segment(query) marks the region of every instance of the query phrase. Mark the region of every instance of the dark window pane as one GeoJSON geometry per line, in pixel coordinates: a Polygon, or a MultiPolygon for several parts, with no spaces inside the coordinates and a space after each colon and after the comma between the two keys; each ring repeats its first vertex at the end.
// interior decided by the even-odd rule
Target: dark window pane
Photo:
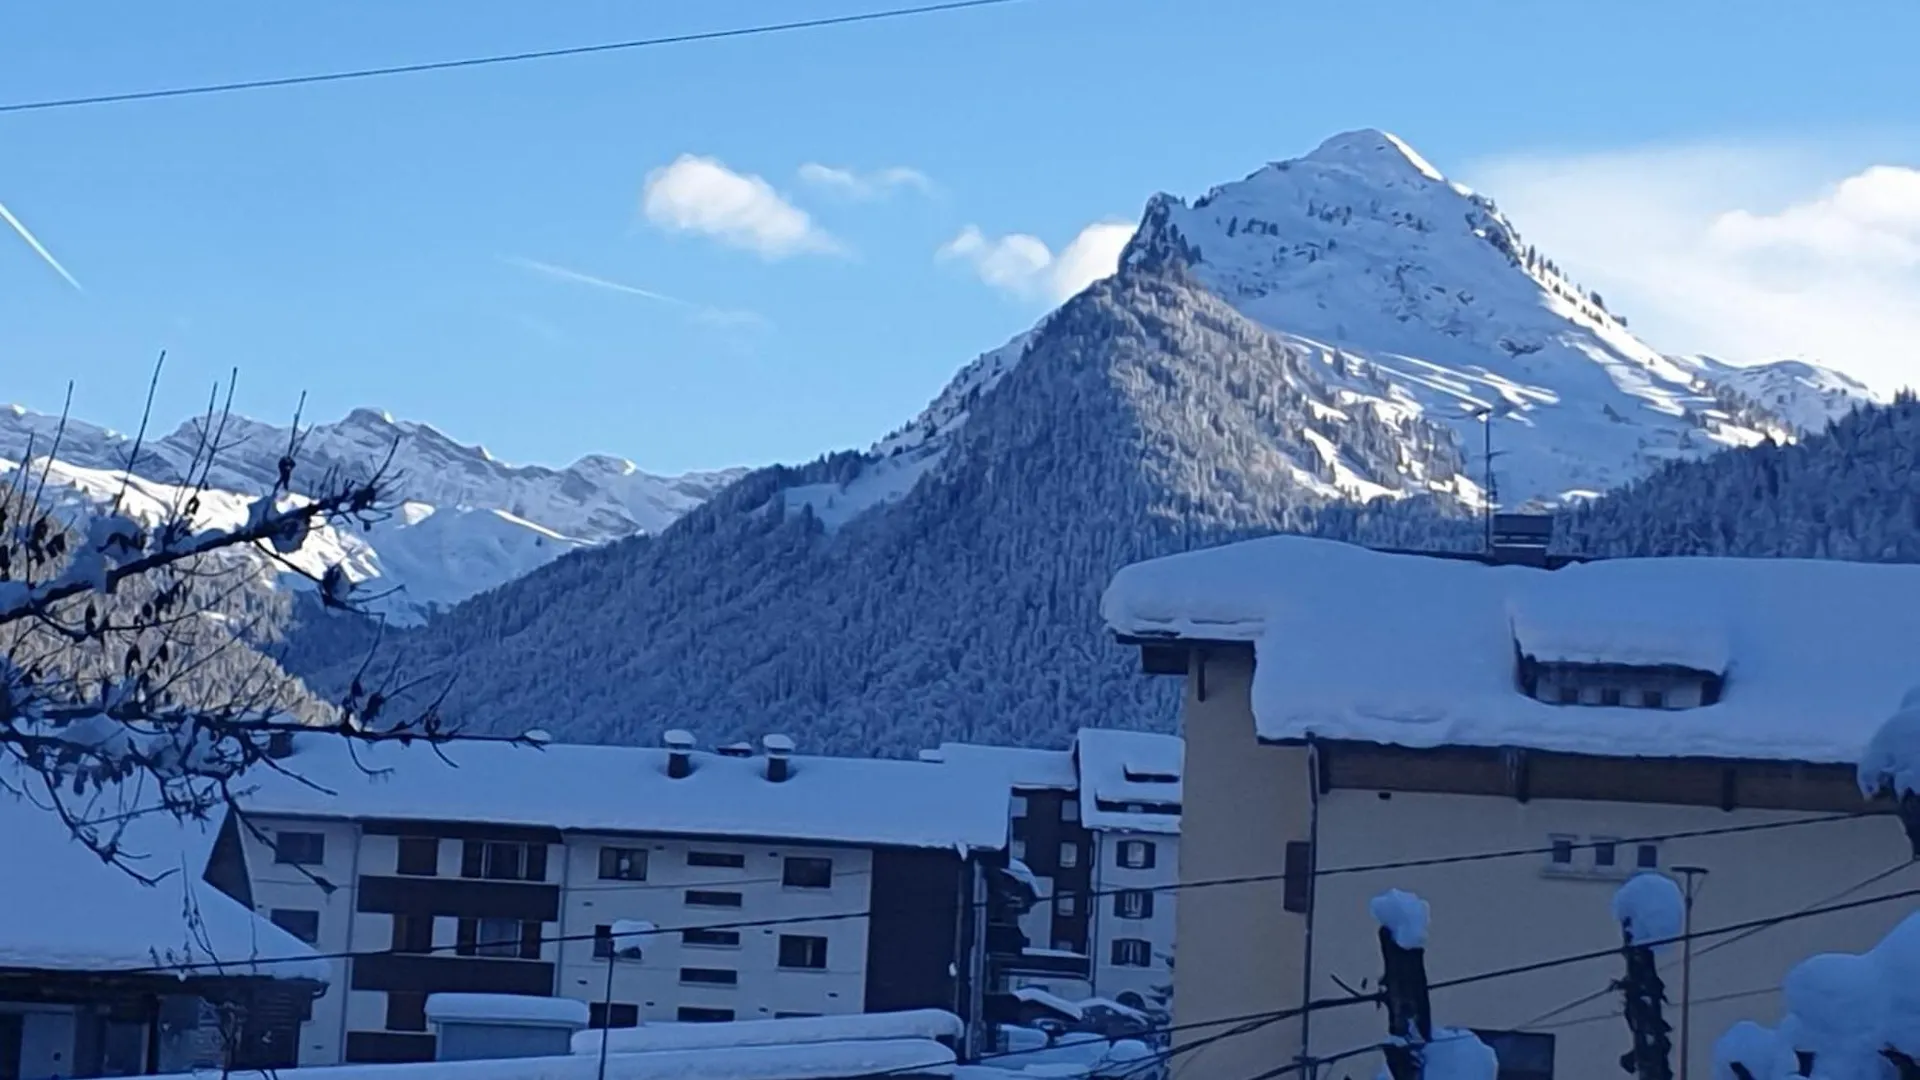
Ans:
{"type": "Polygon", "coordinates": [[[1611,840],[1602,840],[1596,839],[1593,843],[1593,861],[1595,866],[1604,868],[1615,866],[1617,857],[1617,843],[1611,840]]]}
{"type": "Polygon", "coordinates": [[[1622,694],[1619,688],[1608,687],[1600,690],[1600,704],[1604,706],[1617,706],[1621,704],[1622,694]]]}
{"type": "Polygon", "coordinates": [[[1116,966],[1146,967],[1151,965],[1151,947],[1149,942],[1141,939],[1115,939],[1112,944],[1111,953],[1111,963],[1116,966]]]}
{"type": "Polygon", "coordinates": [[[482,876],[484,864],[485,843],[475,840],[467,840],[463,842],[462,855],[461,876],[467,878],[477,878],[482,876]]]}
{"type": "Polygon", "coordinates": [[[508,958],[520,958],[523,931],[521,920],[509,918],[481,918],[478,922],[475,944],[475,954],[481,956],[508,958]]]}
{"type": "Polygon", "coordinates": [[[1154,910],[1154,893],[1147,890],[1124,890],[1114,895],[1114,914],[1120,918],[1139,919],[1151,918],[1154,910]]]}
{"type": "Polygon", "coordinates": [[[1563,866],[1572,865],[1574,850],[1574,840],[1570,837],[1551,837],[1550,842],[1550,860],[1554,865],[1563,866]]]}
{"type": "Polygon", "coordinates": [[[289,909],[273,909],[270,914],[270,920],[274,924],[300,940],[309,944],[317,943],[319,935],[319,912],[311,910],[289,909]]]}
{"type": "Polygon", "coordinates": [[[547,875],[548,848],[545,843],[526,844],[526,851],[524,880],[532,882],[545,882],[547,875]]]}
{"type": "Polygon", "coordinates": [[[681,931],[683,945],[709,947],[738,947],[741,941],[740,932],[732,930],[712,930],[694,928],[681,931]]]}
{"type": "Polygon", "coordinates": [[[1304,841],[1292,841],[1285,844],[1284,856],[1283,909],[1288,912],[1305,913],[1309,908],[1313,891],[1313,883],[1311,869],[1311,849],[1309,843],[1304,841]]]}
{"type": "Polygon", "coordinates": [[[734,1010],[728,1009],[689,1007],[683,1006],[677,1009],[677,1020],[681,1022],[730,1022],[734,1020],[734,1010]]]}
{"type": "Polygon", "coordinates": [[[786,968],[824,970],[827,965],[827,951],[828,939],[820,936],[792,935],[781,935],[779,941],[779,967],[786,968]]]}
{"type": "Polygon", "coordinates": [[[541,922],[528,920],[522,923],[519,956],[523,959],[540,960],[543,944],[543,926],[541,922]]]}
{"type": "Polygon", "coordinates": [[[1665,695],[1663,691],[1657,690],[1644,690],[1641,695],[1641,703],[1643,707],[1657,709],[1665,707],[1665,695]]]}
{"type": "Polygon", "coordinates": [[[422,991],[388,991],[385,1028],[391,1031],[427,1031],[427,1022],[425,1011],[426,993],[422,991]]]}
{"type": "Polygon", "coordinates": [[[688,905],[695,906],[739,908],[744,904],[742,894],[737,892],[704,890],[686,890],[683,901],[688,905]]]}
{"type": "Polygon", "coordinates": [[[524,861],[526,846],[520,843],[500,842],[486,842],[483,878],[494,880],[521,880],[524,876],[524,861]]]}
{"type": "Polygon", "coordinates": [[[400,914],[392,916],[393,924],[391,946],[392,951],[410,953],[430,953],[432,948],[433,916],[400,914]]]}
{"type": "Polygon", "coordinates": [[[830,888],[832,884],[832,863],[830,859],[813,857],[789,857],[784,860],[783,886],[798,888],[830,888]]]}
{"type": "Polygon", "coordinates": [[[319,865],[325,861],[325,838],[323,834],[306,832],[281,832],[275,835],[275,862],[281,864],[304,865],[319,865]]]}
{"type": "Polygon", "coordinates": [[[696,968],[688,967],[680,969],[680,980],[685,983],[716,985],[735,985],[738,981],[738,973],[731,969],[696,968]]]}
{"type": "Polygon", "coordinates": [[[478,920],[469,918],[458,919],[456,941],[456,955],[465,956],[471,956],[475,954],[478,931],[478,920]]]}
{"type": "Polygon", "coordinates": [[[437,876],[439,840],[431,837],[401,837],[398,842],[398,852],[396,869],[398,874],[410,876],[437,876]]]}
{"type": "Polygon", "coordinates": [[[687,855],[687,865],[694,867],[731,868],[743,868],[745,864],[744,854],[701,851],[689,851],[687,855]]]}
{"type": "MultiPolygon", "coordinates": [[[[638,1006],[632,1003],[612,1002],[611,1007],[612,1028],[630,1028],[638,1026],[639,1018],[638,1006]]],[[[596,1029],[608,1027],[607,1002],[590,1002],[590,1017],[589,1026],[596,1029]]]]}
{"type": "Polygon", "coordinates": [[[641,849],[602,846],[599,855],[599,878],[603,880],[618,880],[643,881],[647,879],[648,865],[648,851],[641,849]]]}
{"type": "Polygon", "coordinates": [[[1656,844],[1640,844],[1637,850],[1637,867],[1643,869],[1657,869],[1659,865],[1659,850],[1656,844]]]}

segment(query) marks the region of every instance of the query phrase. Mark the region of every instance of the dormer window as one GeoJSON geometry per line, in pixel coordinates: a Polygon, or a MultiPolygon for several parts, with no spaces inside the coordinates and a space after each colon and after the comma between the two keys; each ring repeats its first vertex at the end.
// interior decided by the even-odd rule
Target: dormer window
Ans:
{"type": "Polygon", "coordinates": [[[1638,666],[1618,664],[1544,663],[1523,656],[1519,658],[1518,689],[1531,698],[1551,705],[1676,710],[1715,704],[1719,699],[1723,677],[1712,673],[1670,666],[1638,666]]]}
{"type": "Polygon", "coordinates": [[[1666,695],[1662,690],[1652,689],[1641,690],[1640,699],[1640,705],[1645,708],[1656,709],[1666,708],[1666,695]]]}
{"type": "Polygon", "coordinates": [[[1175,774],[1138,769],[1132,766],[1124,766],[1123,771],[1126,780],[1133,783],[1159,783],[1170,784],[1179,782],[1179,777],[1175,774]]]}
{"type": "Polygon", "coordinates": [[[1605,687],[1600,690],[1600,705],[1605,706],[1620,706],[1622,698],[1621,690],[1616,687],[1605,687]]]}

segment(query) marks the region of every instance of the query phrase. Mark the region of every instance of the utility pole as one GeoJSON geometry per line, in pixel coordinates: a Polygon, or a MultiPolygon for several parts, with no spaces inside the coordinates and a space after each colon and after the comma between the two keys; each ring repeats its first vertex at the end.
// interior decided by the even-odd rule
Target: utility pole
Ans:
{"type": "Polygon", "coordinates": [[[1691,993],[1691,966],[1693,954],[1692,930],[1695,899],[1702,881],[1710,872],[1707,868],[1696,866],[1674,866],[1673,872],[1682,876],[1684,908],[1680,1040],[1679,1080],[1688,1080],[1690,1068],[1690,1019],[1691,993]]]}
{"type": "Polygon", "coordinates": [[[605,1080],[612,1023],[611,1011],[615,965],[618,949],[618,938],[610,927],[608,943],[607,964],[601,1030],[601,1039],[598,1059],[597,1080],[605,1080]]]}

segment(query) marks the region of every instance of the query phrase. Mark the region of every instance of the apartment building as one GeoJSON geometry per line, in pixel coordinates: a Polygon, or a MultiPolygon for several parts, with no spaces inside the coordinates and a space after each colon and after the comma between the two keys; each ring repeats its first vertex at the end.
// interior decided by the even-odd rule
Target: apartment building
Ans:
{"type": "MultiPolygon", "coordinates": [[[[1541,551],[1499,548],[1483,559],[1382,552],[1303,537],[1274,537],[1178,555],[1123,569],[1103,600],[1107,626],[1141,655],[1144,671],[1184,679],[1185,784],[1175,1010],[1179,1042],[1199,1043],[1187,1066],[1209,1075],[1251,1075],[1280,1062],[1307,1062],[1379,1040],[1385,1031],[1375,1009],[1321,1009],[1231,1034],[1231,1017],[1341,997],[1381,970],[1370,898],[1392,887],[1417,892],[1433,906],[1427,969],[1434,982],[1590,953],[1603,956],[1436,991],[1434,1023],[1473,1029],[1497,1051],[1505,1080],[1612,1078],[1629,1038],[1611,985],[1621,972],[1611,894],[1632,873],[1656,870],[1690,882],[1696,930],[1794,915],[1846,898],[1864,906],[1701,942],[1684,979],[1679,948],[1662,958],[1680,1074],[1709,1075],[1713,1041],[1739,1019],[1775,1020],[1785,970],[1810,953],[1864,951],[1916,905],[1877,900],[1920,886],[1920,868],[1890,807],[1864,801],[1852,775],[1859,751],[1920,675],[1920,567],[1798,560],[1640,559],[1564,564],[1541,551]]],[[[1381,1063],[1364,1054],[1318,1070],[1324,1077],[1370,1078],[1381,1063]]]]}
{"type": "Polygon", "coordinates": [[[696,750],[690,736],[674,732],[661,749],[461,742],[442,747],[350,746],[335,736],[300,737],[280,764],[289,776],[263,778],[246,800],[246,859],[255,909],[326,954],[349,954],[301,1034],[300,1063],[425,1060],[435,1051],[424,1013],[426,996],[446,990],[568,996],[588,1003],[596,1026],[630,1027],[642,1022],[692,1022],[937,1008],[977,1016],[988,870],[1006,862],[1006,792],[920,762],[802,756],[781,736],[715,751],[696,750]]]}
{"type": "Polygon", "coordinates": [[[1070,1001],[1099,995],[1145,1011],[1164,1009],[1171,984],[1181,801],[1182,744],[1178,736],[1089,728],[1078,731],[1072,747],[1063,751],[948,742],[921,755],[1009,792],[1010,855],[1030,873],[1040,900],[1019,921],[1028,945],[1020,954],[995,958],[1007,988],[1039,988],[1070,1001]]]}

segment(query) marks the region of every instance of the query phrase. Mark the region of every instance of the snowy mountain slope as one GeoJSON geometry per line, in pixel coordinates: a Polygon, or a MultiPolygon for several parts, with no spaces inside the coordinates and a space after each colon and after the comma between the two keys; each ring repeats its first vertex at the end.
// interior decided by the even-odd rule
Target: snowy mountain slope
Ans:
{"type": "MultiPolygon", "coordinates": [[[[426,424],[399,421],[374,410],[359,408],[337,423],[314,425],[306,431],[293,481],[295,491],[311,491],[332,469],[363,476],[391,456],[402,506],[368,533],[342,535],[330,529],[314,537],[312,558],[344,562],[351,576],[375,592],[392,592],[375,606],[404,623],[523,575],[566,551],[664,527],[745,471],[739,469],[666,478],[647,474],[625,460],[592,455],[565,469],[506,465],[478,446],[462,446],[426,424]]],[[[111,501],[133,442],[128,435],[70,418],[61,432],[58,419],[13,406],[0,407],[0,461],[20,462],[29,451],[43,459],[59,437],[55,476],[80,498],[111,501]]],[[[204,512],[229,503],[241,507],[273,484],[290,429],[233,416],[218,433],[223,450],[209,473],[204,512]]],[[[136,475],[161,498],[171,498],[200,451],[200,419],[143,444],[136,475]]]]}
{"type": "Polygon", "coordinates": [[[1803,434],[1818,433],[1862,404],[1887,403],[1891,399],[1850,376],[1830,368],[1800,360],[1786,360],[1754,365],[1732,365],[1708,356],[1675,357],[1675,362],[1694,368],[1703,380],[1722,391],[1726,400],[1762,409],[1783,419],[1803,434]]]}
{"type": "Polygon", "coordinates": [[[1450,182],[1393,135],[1365,129],[1336,136],[1301,159],[1273,164],[1192,202],[1156,195],[1123,259],[1134,267],[1182,262],[1215,293],[1261,324],[1327,355],[1337,350],[1355,370],[1386,385],[1348,382],[1357,399],[1390,403],[1449,424],[1469,447],[1483,439],[1476,414],[1494,408],[1497,480],[1503,500],[1515,502],[1606,490],[1637,477],[1661,462],[1792,433],[1780,418],[1730,415],[1702,381],[1703,370],[1668,359],[1640,341],[1593,296],[1576,287],[1525,243],[1489,200],[1450,182]]]}

